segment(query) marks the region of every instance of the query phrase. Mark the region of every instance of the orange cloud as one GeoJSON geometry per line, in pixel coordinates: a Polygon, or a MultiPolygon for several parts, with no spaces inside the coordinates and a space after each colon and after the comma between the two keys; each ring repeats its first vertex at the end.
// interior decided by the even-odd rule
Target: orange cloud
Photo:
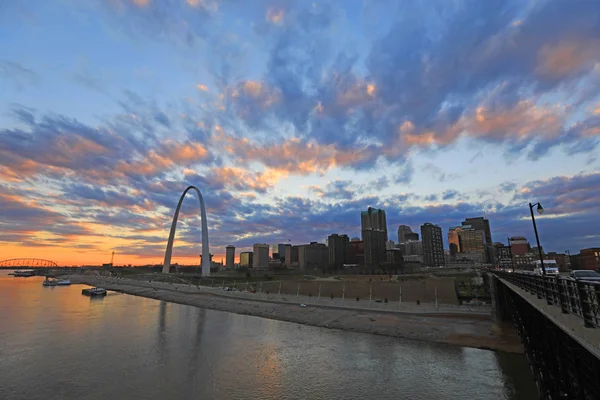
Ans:
{"type": "Polygon", "coordinates": [[[233,167],[218,167],[210,170],[208,174],[211,181],[216,181],[221,183],[227,187],[239,190],[246,190],[251,189],[253,190],[264,191],[274,186],[279,181],[287,177],[289,172],[279,169],[271,169],[267,168],[264,172],[252,172],[245,169],[233,167]]]}
{"type": "Polygon", "coordinates": [[[245,163],[257,161],[271,169],[284,171],[290,173],[303,175],[313,173],[324,173],[337,166],[342,167],[358,163],[373,156],[372,150],[366,148],[362,149],[342,150],[337,148],[335,144],[323,145],[302,141],[297,138],[292,138],[276,144],[263,145],[252,143],[248,139],[233,137],[222,132],[215,135],[213,139],[221,143],[228,152],[238,158],[238,162],[245,163]]]}
{"type": "Polygon", "coordinates": [[[371,96],[373,96],[375,93],[376,88],[374,84],[368,84],[367,87],[367,94],[371,96]]]}
{"type": "Polygon", "coordinates": [[[208,91],[208,87],[205,85],[201,84],[197,84],[196,87],[199,90],[204,91],[208,91]]]}
{"type": "Polygon", "coordinates": [[[564,77],[570,74],[581,70],[595,61],[600,61],[600,40],[565,40],[551,45],[546,45],[541,48],[538,53],[538,61],[537,72],[541,75],[546,77],[555,78],[564,77]]]}
{"type": "Polygon", "coordinates": [[[163,145],[165,149],[165,155],[171,159],[187,163],[201,161],[207,158],[209,154],[206,148],[200,144],[191,142],[185,143],[177,143],[170,141],[166,141],[163,145]]]}
{"type": "Polygon", "coordinates": [[[524,100],[517,103],[513,108],[505,109],[490,110],[483,107],[478,107],[471,118],[462,119],[458,122],[467,133],[472,136],[482,136],[495,138],[499,139],[503,137],[510,136],[514,137],[519,140],[524,139],[536,134],[552,137],[559,133],[563,125],[563,111],[559,108],[550,108],[538,107],[532,101],[524,100]]]}
{"type": "Polygon", "coordinates": [[[132,0],[134,4],[140,7],[144,7],[148,5],[149,4],[149,0],[132,0]]]}
{"type": "Polygon", "coordinates": [[[478,138],[485,138],[499,140],[510,138],[519,141],[530,139],[536,136],[551,138],[559,134],[564,127],[565,110],[561,107],[539,107],[531,101],[523,100],[511,107],[490,109],[483,105],[477,108],[470,114],[465,114],[455,123],[451,125],[441,125],[436,128],[425,131],[419,131],[411,121],[404,121],[397,129],[397,138],[395,144],[382,149],[382,153],[389,156],[395,156],[403,153],[413,146],[420,147],[428,147],[432,145],[446,145],[456,140],[462,135],[478,138]]]}
{"type": "Polygon", "coordinates": [[[203,146],[197,143],[181,143],[170,141],[162,143],[162,148],[160,152],[152,150],[141,160],[132,162],[122,161],[117,164],[114,170],[121,174],[125,174],[132,171],[144,176],[153,176],[160,172],[166,171],[179,165],[183,166],[204,160],[208,157],[209,153],[203,146]]]}
{"type": "Polygon", "coordinates": [[[284,15],[284,11],[281,9],[268,8],[266,15],[266,20],[274,24],[280,25],[283,21],[284,15]]]}

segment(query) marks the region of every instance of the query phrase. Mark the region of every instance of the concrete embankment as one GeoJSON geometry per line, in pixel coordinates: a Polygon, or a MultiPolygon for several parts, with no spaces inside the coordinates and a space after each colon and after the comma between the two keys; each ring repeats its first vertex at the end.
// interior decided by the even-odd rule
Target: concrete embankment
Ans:
{"type": "Polygon", "coordinates": [[[310,304],[301,308],[298,303],[263,300],[259,301],[227,295],[218,295],[211,291],[185,285],[171,285],[163,283],[109,278],[84,275],[71,275],[71,282],[103,287],[107,289],[134,295],[199,307],[290,322],[334,329],[391,336],[406,339],[432,342],[503,351],[513,353],[522,353],[523,349],[517,336],[507,326],[503,329],[493,328],[491,318],[487,315],[472,313],[431,313],[403,313],[342,307],[325,307],[310,304]]]}

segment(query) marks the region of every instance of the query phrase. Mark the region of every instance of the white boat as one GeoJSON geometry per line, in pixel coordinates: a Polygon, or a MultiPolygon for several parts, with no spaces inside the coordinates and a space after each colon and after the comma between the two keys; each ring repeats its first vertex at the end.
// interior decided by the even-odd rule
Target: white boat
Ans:
{"type": "Polygon", "coordinates": [[[56,283],[59,286],[66,286],[71,285],[71,284],[70,280],[66,279],[59,279],[61,280],[57,280],[56,283]]]}

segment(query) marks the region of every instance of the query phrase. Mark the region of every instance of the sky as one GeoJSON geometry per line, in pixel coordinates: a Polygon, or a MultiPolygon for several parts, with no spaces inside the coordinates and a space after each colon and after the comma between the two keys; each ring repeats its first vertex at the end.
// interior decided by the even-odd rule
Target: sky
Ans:
{"type": "MultiPolygon", "coordinates": [[[[321,243],[332,233],[360,236],[360,212],[371,206],[386,210],[390,239],[396,240],[397,225],[409,224],[416,232],[425,221],[440,225],[445,233],[468,217],[486,216],[490,220],[493,240],[506,243],[508,236],[525,236],[535,245],[528,203],[540,202],[546,211],[536,219],[544,250],[562,252],[600,246],[600,0],[521,0],[341,1],[225,0],[0,0],[0,107],[0,259],[35,256],[66,265],[105,263],[115,251],[115,264],[162,264],[171,220],[180,195],[188,185],[197,185],[206,201],[211,253],[219,260],[230,243],[243,252],[255,243],[321,243]]],[[[172,262],[197,264],[202,242],[198,202],[190,192],[182,204],[172,262]]]]}

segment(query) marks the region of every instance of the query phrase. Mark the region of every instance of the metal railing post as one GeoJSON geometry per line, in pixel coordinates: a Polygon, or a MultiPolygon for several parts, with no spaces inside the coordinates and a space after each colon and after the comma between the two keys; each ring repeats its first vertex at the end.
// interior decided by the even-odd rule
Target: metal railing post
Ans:
{"type": "Polygon", "coordinates": [[[569,299],[566,299],[564,293],[565,293],[564,282],[558,275],[556,279],[557,299],[558,297],[559,306],[561,307],[561,311],[563,314],[567,314],[569,312],[567,306],[566,308],[567,300],[569,299]]]}
{"type": "Polygon", "coordinates": [[[584,320],[584,327],[594,327],[592,320],[591,309],[591,305],[586,292],[587,292],[586,283],[577,281],[577,289],[578,297],[580,308],[581,315],[584,320]]]}

